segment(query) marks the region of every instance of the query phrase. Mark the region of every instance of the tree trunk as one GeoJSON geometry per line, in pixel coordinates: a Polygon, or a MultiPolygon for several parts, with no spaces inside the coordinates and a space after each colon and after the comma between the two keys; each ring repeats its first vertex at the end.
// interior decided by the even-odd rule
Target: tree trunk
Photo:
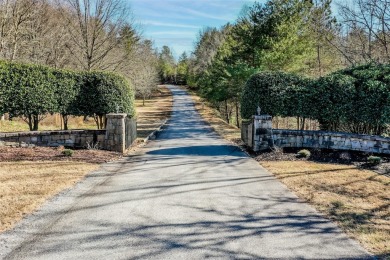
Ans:
{"type": "Polygon", "coordinates": [[[68,122],[69,116],[67,115],[62,115],[63,125],[63,130],[68,130],[68,122]]]}
{"type": "Polygon", "coordinates": [[[29,113],[28,117],[27,121],[28,119],[29,130],[32,131],[33,131],[33,122],[32,124],[33,121],[31,113],[30,115],[29,113]]]}
{"type": "Polygon", "coordinates": [[[39,119],[39,115],[33,115],[33,131],[38,131],[39,119]]]}
{"type": "Polygon", "coordinates": [[[239,105],[237,101],[235,107],[236,105],[236,124],[238,128],[240,128],[239,115],[239,105]]]}
{"type": "Polygon", "coordinates": [[[230,121],[229,123],[230,120],[228,110],[228,103],[226,99],[225,102],[225,109],[226,117],[226,121],[229,125],[230,121]]]}
{"type": "Polygon", "coordinates": [[[318,63],[319,75],[321,78],[322,74],[322,67],[320,53],[320,45],[317,45],[317,59],[318,63]]]}
{"type": "Polygon", "coordinates": [[[306,118],[303,117],[301,120],[301,129],[302,131],[305,130],[305,124],[306,118]]]}
{"type": "Polygon", "coordinates": [[[93,117],[97,127],[97,129],[101,129],[99,127],[99,119],[97,115],[94,115],[93,117]]]}

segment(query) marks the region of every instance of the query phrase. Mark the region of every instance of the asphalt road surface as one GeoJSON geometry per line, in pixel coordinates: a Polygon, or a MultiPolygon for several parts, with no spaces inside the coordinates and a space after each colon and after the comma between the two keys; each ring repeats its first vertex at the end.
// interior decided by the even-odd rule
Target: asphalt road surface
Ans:
{"type": "Polygon", "coordinates": [[[269,173],[237,148],[220,138],[201,118],[194,108],[192,101],[185,91],[173,86],[169,86],[174,95],[174,107],[172,116],[167,126],[156,139],[144,147],[139,155],[106,165],[96,174],[89,177],[70,191],[60,195],[41,208],[38,212],[22,221],[15,229],[0,236],[0,258],[9,259],[203,259],[207,258],[230,259],[366,259],[371,257],[357,242],[349,238],[334,224],[323,217],[310,206],[302,202],[269,173]]]}

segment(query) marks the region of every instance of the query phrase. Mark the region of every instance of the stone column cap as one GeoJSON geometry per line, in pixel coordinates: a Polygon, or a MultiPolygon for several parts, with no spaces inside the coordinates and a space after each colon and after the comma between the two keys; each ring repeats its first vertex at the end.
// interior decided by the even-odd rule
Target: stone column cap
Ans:
{"type": "Polygon", "coordinates": [[[116,118],[121,119],[126,117],[128,115],[125,113],[110,113],[105,116],[108,118],[116,118]]]}
{"type": "Polygon", "coordinates": [[[272,116],[268,115],[255,115],[252,117],[256,120],[272,120],[272,116]]]}

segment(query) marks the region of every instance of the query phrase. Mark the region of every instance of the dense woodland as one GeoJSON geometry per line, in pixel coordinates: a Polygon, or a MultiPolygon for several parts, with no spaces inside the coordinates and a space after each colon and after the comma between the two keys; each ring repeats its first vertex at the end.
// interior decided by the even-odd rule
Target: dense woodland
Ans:
{"type": "MultiPolygon", "coordinates": [[[[356,0],[345,2],[332,3],[331,0],[270,0],[264,4],[256,3],[243,9],[239,18],[233,23],[229,23],[220,28],[205,28],[200,33],[193,53],[189,56],[183,54],[177,64],[165,62],[161,75],[164,81],[172,80],[193,87],[216,108],[227,122],[240,126],[240,102],[244,85],[253,73],[265,71],[280,71],[293,74],[311,79],[317,79],[335,71],[367,63],[384,64],[389,63],[390,19],[390,7],[387,0],[356,0]],[[337,9],[337,14],[331,11],[337,9]]],[[[303,127],[299,122],[302,118],[298,118],[298,129],[303,127]]]]}

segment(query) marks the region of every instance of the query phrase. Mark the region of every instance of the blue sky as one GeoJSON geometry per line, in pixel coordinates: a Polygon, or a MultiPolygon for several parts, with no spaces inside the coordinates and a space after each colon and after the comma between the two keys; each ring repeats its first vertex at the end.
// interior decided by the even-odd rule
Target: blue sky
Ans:
{"type": "Polygon", "coordinates": [[[140,25],[143,36],[154,41],[156,47],[160,48],[164,45],[169,46],[173,51],[176,58],[184,51],[190,53],[193,49],[197,36],[202,28],[209,26],[214,27],[219,27],[229,22],[234,22],[245,4],[252,4],[255,0],[128,0],[135,18],[135,22],[140,25]]]}

